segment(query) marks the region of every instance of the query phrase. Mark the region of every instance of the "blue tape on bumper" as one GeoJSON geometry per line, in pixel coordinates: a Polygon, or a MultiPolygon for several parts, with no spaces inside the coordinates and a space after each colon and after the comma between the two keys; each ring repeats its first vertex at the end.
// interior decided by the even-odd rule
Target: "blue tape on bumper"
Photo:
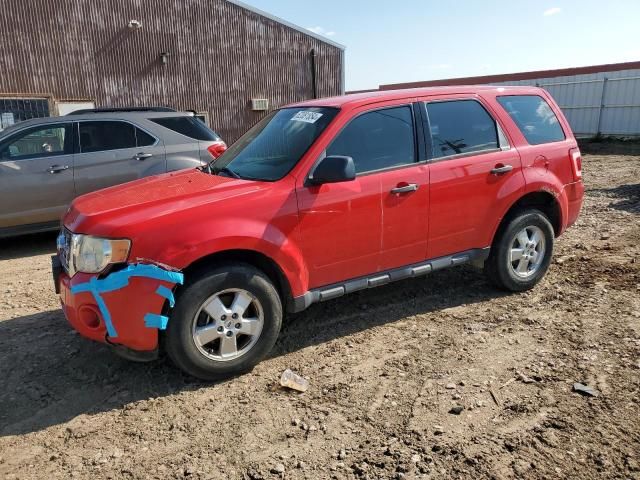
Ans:
{"type": "Polygon", "coordinates": [[[145,322],[145,326],[149,328],[156,328],[161,330],[165,330],[167,326],[169,318],[166,316],[155,314],[147,313],[144,318],[145,322]]]}
{"type": "MultiPolygon", "coordinates": [[[[119,337],[113,324],[111,316],[107,306],[100,294],[113,291],[118,290],[128,285],[130,277],[142,277],[154,279],[174,284],[182,284],[184,280],[184,274],[177,272],[173,272],[165,270],[155,265],[143,264],[132,264],[125,269],[109,274],[106,278],[102,279],[92,278],[87,282],[73,286],[71,289],[72,294],[87,292],[92,294],[97,304],[104,321],[109,337],[114,338],[119,337]]],[[[145,325],[151,328],[156,328],[165,329],[167,324],[168,318],[160,315],[148,313],[145,317],[145,325]],[[152,326],[148,325],[147,316],[154,316],[149,322],[152,326]],[[160,320],[154,317],[160,317],[160,320]]],[[[175,304],[175,300],[170,289],[160,285],[156,293],[168,299],[172,308],[175,304]]]]}
{"type": "Polygon", "coordinates": [[[172,291],[166,287],[161,285],[162,286],[159,286],[156,292],[159,295],[165,298],[169,301],[170,307],[173,308],[175,304],[175,299],[172,291]]]}

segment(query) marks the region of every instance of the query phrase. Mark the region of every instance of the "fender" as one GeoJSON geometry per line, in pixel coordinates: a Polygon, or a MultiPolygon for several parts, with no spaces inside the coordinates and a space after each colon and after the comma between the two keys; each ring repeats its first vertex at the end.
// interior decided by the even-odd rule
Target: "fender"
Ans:
{"type": "Polygon", "coordinates": [[[549,173],[548,171],[533,167],[522,169],[525,179],[526,185],[520,196],[507,207],[499,216],[495,221],[492,230],[492,239],[494,238],[503,220],[511,209],[524,197],[529,194],[540,192],[550,194],[555,200],[559,208],[559,229],[556,236],[558,236],[566,229],[568,214],[568,199],[563,184],[556,176],[549,173]]]}
{"type": "Polygon", "coordinates": [[[276,263],[288,281],[292,296],[300,295],[308,290],[309,272],[301,251],[294,239],[298,235],[286,233],[275,225],[245,218],[215,218],[210,229],[206,223],[177,228],[171,234],[163,233],[162,248],[155,248],[147,241],[154,236],[146,234],[139,239],[133,240],[133,247],[129,261],[136,261],[139,252],[141,257],[182,270],[187,268],[199,259],[218,253],[233,250],[251,250],[267,257],[276,263]],[[216,232],[213,236],[202,235],[207,232],[216,232]]]}

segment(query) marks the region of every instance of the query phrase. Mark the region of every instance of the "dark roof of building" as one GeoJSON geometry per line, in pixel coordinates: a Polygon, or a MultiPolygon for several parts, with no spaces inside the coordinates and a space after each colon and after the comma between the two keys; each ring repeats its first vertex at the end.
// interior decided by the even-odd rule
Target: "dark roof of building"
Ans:
{"type": "MultiPolygon", "coordinates": [[[[578,67],[559,69],[534,71],[504,74],[443,79],[426,81],[422,81],[380,85],[378,90],[393,90],[397,89],[452,85],[488,84],[492,83],[555,77],[618,71],[634,69],[640,69],[640,61],[629,62],[578,67]]],[[[347,92],[354,93],[363,92],[362,91],[347,92]]]]}

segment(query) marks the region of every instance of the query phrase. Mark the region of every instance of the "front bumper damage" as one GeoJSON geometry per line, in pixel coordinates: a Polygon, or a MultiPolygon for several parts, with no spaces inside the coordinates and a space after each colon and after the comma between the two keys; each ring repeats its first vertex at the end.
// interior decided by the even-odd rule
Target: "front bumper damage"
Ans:
{"type": "Polygon", "coordinates": [[[71,278],[60,266],[57,257],[52,257],[52,268],[56,290],[59,294],[63,310],[67,319],[74,329],[87,338],[109,344],[120,355],[133,360],[149,360],[156,357],[158,345],[158,330],[166,329],[169,318],[164,315],[165,303],[170,309],[174,304],[173,287],[183,283],[183,274],[149,264],[129,264],[124,268],[102,276],[91,274],[77,273],[71,278]]]}

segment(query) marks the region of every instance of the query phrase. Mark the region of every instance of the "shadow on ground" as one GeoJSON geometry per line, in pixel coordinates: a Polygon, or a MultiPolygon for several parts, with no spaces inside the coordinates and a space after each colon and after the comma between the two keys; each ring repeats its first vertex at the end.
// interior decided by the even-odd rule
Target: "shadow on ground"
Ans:
{"type": "MultiPolygon", "coordinates": [[[[81,414],[90,414],[117,409],[136,401],[170,394],[189,389],[215,388],[215,384],[206,384],[185,376],[166,359],[146,364],[132,363],[113,355],[106,346],[83,339],[72,331],[60,311],[49,311],[0,322],[0,376],[5,386],[0,393],[0,436],[15,435],[38,431],[66,422],[81,414]]],[[[280,356],[380,325],[396,322],[412,315],[428,313],[451,307],[482,302],[503,295],[485,283],[482,273],[467,266],[434,273],[425,279],[411,279],[313,306],[303,313],[287,318],[272,357],[280,356]]]]}
{"type": "Polygon", "coordinates": [[[590,190],[589,193],[614,199],[610,206],[616,209],[626,211],[637,214],[640,214],[640,183],[635,184],[627,184],[605,189],[598,189],[590,190]]]}
{"type": "Polygon", "coordinates": [[[0,261],[46,254],[46,253],[55,254],[56,250],[56,242],[57,232],[47,232],[8,238],[0,238],[0,261]]]}

